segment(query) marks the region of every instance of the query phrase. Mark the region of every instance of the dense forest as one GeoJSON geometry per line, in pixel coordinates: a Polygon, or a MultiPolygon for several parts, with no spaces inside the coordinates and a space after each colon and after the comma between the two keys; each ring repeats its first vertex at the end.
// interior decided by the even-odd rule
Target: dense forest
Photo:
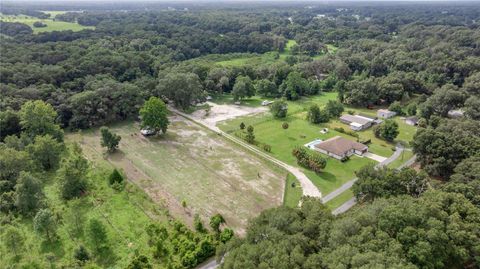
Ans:
{"type": "MultiPolygon", "coordinates": [[[[410,3],[370,4],[254,3],[245,7],[239,4],[143,4],[134,8],[127,2],[116,11],[101,4],[90,6],[59,6],[66,10],[85,10],[57,15],[56,20],[95,26],[95,30],[45,32],[34,34],[27,24],[2,21],[0,27],[0,231],[8,248],[13,250],[9,261],[21,262],[27,268],[44,268],[49,258],[22,260],[17,252],[23,251],[22,236],[14,224],[27,220],[46,241],[55,241],[55,220],[67,219],[76,197],[109,191],[95,185],[110,172],[95,173],[77,145],[64,144],[64,130],[86,129],[138,117],[139,110],[152,95],[171,102],[184,112],[208,97],[231,93],[236,100],[256,95],[296,100],[323,92],[338,92],[338,102],[358,107],[389,106],[406,115],[419,117],[419,129],[411,146],[421,166],[421,173],[409,168],[401,171],[366,167],[358,172],[359,181],[353,187],[354,194],[361,204],[346,214],[335,217],[318,201],[307,199],[296,209],[282,207],[266,211],[250,223],[245,238],[230,239],[234,231],[219,228],[220,220],[214,220],[210,233],[198,221],[195,233],[178,222],[170,221],[167,227],[149,226],[149,246],[134,255],[128,268],[151,268],[150,263],[169,264],[169,268],[192,268],[212,255],[217,247],[220,261],[225,253],[224,268],[480,268],[480,113],[480,4],[467,3],[410,3]],[[274,62],[249,63],[239,66],[223,66],[215,63],[225,60],[257,55],[272,55],[274,62]],[[60,200],[50,205],[43,189],[53,178],[59,183],[55,194],[60,200]],[[462,110],[462,118],[450,118],[449,111],[462,110]],[[280,57],[288,49],[292,55],[280,57]]],[[[82,245],[73,250],[76,258],[60,265],[65,267],[82,266],[94,253],[106,258],[112,250],[101,223],[92,219],[87,225],[88,250],[82,245]]],[[[3,14],[23,14],[38,18],[48,18],[49,14],[39,11],[51,8],[38,3],[31,6],[9,3],[0,8],[3,14]]]]}

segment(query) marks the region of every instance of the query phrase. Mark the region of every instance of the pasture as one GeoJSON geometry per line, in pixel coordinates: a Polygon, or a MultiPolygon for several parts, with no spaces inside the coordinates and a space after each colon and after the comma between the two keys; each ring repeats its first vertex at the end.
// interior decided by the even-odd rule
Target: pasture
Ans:
{"type": "Polygon", "coordinates": [[[73,31],[80,31],[86,29],[96,29],[92,26],[84,26],[77,23],[58,21],[54,20],[54,15],[60,14],[57,12],[52,12],[51,15],[52,19],[41,19],[24,15],[8,15],[0,14],[0,20],[7,22],[16,22],[23,23],[31,27],[34,34],[43,32],[62,31],[70,30],[73,31]],[[46,27],[35,27],[32,25],[36,22],[41,22],[47,25],[46,27]]]}
{"type": "Polygon", "coordinates": [[[192,225],[193,216],[197,213],[206,221],[214,214],[219,213],[225,217],[227,224],[241,234],[249,219],[257,215],[264,209],[281,205],[284,190],[286,173],[245,151],[238,146],[219,137],[214,133],[180,117],[172,117],[168,132],[163,136],[145,138],[139,134],[139,127],[137,123],[131,122],[111,126],[112,131],[122,136],[119,150],[107,157],[100,145],[99,129],[68,135],[68,141],[78,141],[89,158],[96,161],[101,161],[105,158],[111,164],[124,170],[129,179],[145,191],[154,201],[167,207],[172,215],[192,225]],[[186,208],[181,205],[186,202],[186,208]]]}

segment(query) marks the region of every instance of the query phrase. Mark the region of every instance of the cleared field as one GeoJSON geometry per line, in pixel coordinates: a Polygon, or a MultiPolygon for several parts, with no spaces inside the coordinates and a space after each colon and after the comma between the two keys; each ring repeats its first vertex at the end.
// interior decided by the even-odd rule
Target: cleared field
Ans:
{"type": "Polygon", "coordinates": [[[23,23],[28,25],[32,28],[34,33],[48,32],[57,31],[64,31],[68,30],[75,31],[80,31],[86,29],[96,29],[92,26],[84,26],[77,23],[66,22],[60,21],[55,21],[52,19],[41,19],[24,15],[16,15],[18,16],[10,15],[6,15],[0,14],[0,20],[8,22],[16,22],[23,23]],[[46,27],[35,27],[32,25],[36,22],[41,22],[47,25],[46,27]]]}
{"type": "MultiPolygon", "coordinates": [[[[171,214],[182,219],[191,224],[194,214],[198,213],[207,221],[212,214],[221,213],[225,218],[229,226],[242,233],[249,219],[259,214],[262,210],[282,204],[286,172],[271,166],[264,161],[246,152],[238,146],[218,137],[218,135],[190,122],[178,117],[172,117],[170,127],[165,136],[148,138],[140,136],[138,124],[132,122],[115,125],[110,127],[115,132],[122,136],[119,151],[105,158],[114,165],[123,169],[129,178],[144,190],[155,201],[168,207],[171,214]],[[181,205],[184,200],[187,205],[185,209],[181,205]]],[[[93,159],[100,160],[104,158],[103,150],[100,146],[99,130],[93,130],[79,134],[71,134],[67,136],[70,141],[79,141],[88,157],[93,159]]]]}

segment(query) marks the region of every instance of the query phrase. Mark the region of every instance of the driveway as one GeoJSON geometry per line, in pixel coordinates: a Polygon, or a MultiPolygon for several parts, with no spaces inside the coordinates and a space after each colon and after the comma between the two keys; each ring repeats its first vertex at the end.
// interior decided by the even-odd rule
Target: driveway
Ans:
{"type": "Polygon", "coordinates": [[[387,159],[388,158],[375,154],[374,154],[370,152],[367,152],[363,154],[363,156],[378,162],[381,163],[387,159]]]}

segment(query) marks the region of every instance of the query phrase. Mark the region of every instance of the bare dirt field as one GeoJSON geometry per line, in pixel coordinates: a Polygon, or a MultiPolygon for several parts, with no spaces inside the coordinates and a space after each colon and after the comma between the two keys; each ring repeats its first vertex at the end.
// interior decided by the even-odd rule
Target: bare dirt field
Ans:
{"type": "Polygon", "coordinates": [[[219,212],[226,218],[227,225],[235,229],[239,234],[243,234],[248,219],[257,215],[264,209],[281,205],[286,173],[268,164],[264,161],[214,133],[183,118],[176,116],[170,118],[171,123],[166,135],[146,138],[140,135],[138,124],[131,122],[119,124],[109,127],[116,133],[122,136],[119,151],[106,157],[104,149],[100,147],[100,137],[98,129],[66,135],[68,140],[79,142],[88,158],[94,161],[107,161],[123,170],[130,180],[141,187],[155,201],[168,207],[172,215],[183,219],[186,223],[191,224],[195,213],[199,214],[207,224],[210,216],[219,212]],[[187,207],[182,208],[182,201],[186,201],[187,207]]]}
{"type": "Polygon", "coordinates": [[[211,102],[207,102],[208,105],[210,105],[210,110],[207,116],[205,110],[198,110],[192,113],[190,117],[201,120],[206,124],[211,126],[215,126],[217,122],[223,121],[246,115],[262,113],[267,111],[269,109],[266,107],[253,107],[237,105],[225,104],[218,104],[211,102]]]}

